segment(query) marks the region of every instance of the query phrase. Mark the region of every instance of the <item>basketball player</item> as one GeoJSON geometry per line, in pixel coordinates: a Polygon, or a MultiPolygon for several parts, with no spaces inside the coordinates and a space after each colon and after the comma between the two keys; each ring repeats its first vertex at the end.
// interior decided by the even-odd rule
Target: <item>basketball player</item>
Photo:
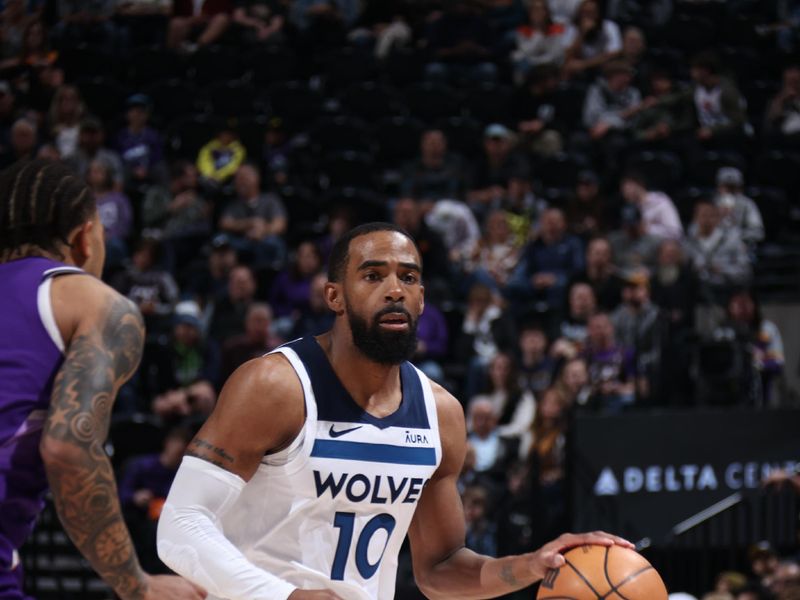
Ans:
{"type": "Polygon", "coordinates": [[[144,332],[141,317],[133,305],[99,280],[104,260],[104,237],[93,198],[84,183],[61,163],[39,160],[16,164],[0,174],[0,454],[0,600],[24,599],[18,550],[33,527],[49,483],[64,528],[83,555],[123,600],[200,599],[206,594],[200,588],[177,577],[149,576],[141,570],[121,514],[113,471],[103,448],[115,393],[137,368],[142,350],[144,332]]]}
{"type": "Polygon", "coordinates": [[[464,547],[465,524],[456,482],[465,455],[466,437],[463,409],[457,400],[406,362],[416,348],[415,328],[423,307],[420,256],[410,236],[392,224],[374,223],[357,227],[341,237],[332,250],[324,297],[336,316],[333,329],[319,337],[301,338],[239,368],[225,385],[215,410],[191,444],[172,486],[159,523],[158,548],[161,558],[176,571],[209,590],[210,598],[238,599],[308,599],[387,600],[393,598],[398,552],[408,531],[417,585],[428,598],[486,598],[510,593],[541,579],[548,568],[564,565],[560,550],[583,543],[632,545],[606,533],[567,534],[533,553],[496,559],[478,555],[464,547]]]}

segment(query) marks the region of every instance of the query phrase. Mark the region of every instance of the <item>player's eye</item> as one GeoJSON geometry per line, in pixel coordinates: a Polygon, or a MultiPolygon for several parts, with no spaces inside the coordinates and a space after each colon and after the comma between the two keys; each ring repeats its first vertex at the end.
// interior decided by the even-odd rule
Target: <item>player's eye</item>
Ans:
{"type": "Polygon", "coordinates": [[[378,281],[380,278],[378,274],[374,272],[369,272],[365,273],[364,278],[367,281],[378,281]]]}
{"type": "Polygon", "coordinates": [[[419,279],[418,279],[417,275],[413,274],[414,273],[409,273],[403,277],[404,282],[408,284],[413,284],[417,283],[419,279]]]}

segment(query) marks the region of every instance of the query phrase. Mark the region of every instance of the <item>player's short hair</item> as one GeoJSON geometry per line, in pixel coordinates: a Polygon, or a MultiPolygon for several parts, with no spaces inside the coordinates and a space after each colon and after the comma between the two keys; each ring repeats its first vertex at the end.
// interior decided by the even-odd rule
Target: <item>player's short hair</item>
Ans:
{"type": "Polygon", "coordinates": [[[67,243],[70,232],[91,218],[96,206],[94,197],[81,177],[60,162],[42,159],[17,162],[0,173],[0,263],[18,257],[34,255],[44,252],[58,254],[60,246],[67,243]]]}
{"type": "Polygon", "coordinates": [[[340,282],[343,278],[349,256],[349,248],[351,241],[361,236],[383,231],[394,232],[399,233],[410,240],[419,254],[419,249],[411,235],[402,228],[394,224],[386,222],[372,222],[360,225],[348,231],[339,238],[332,248],[328,263],[328,279],[332,282],[340,282]]]}

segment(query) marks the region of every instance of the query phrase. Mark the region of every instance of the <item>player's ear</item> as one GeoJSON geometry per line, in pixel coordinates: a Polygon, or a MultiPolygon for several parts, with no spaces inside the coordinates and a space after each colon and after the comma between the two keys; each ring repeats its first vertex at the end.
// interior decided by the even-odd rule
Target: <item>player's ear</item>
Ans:
{"type": "Polygon", "coordinates": [[[425,289],[423,285],[420,285],[419,311],[419,314],[422,314],[424,310],[425,304],[424,295],[425,289]]]}
{"type": "Polygon", "coordinates": [[[329,281],[325,283],[324,292],[324,297],[328,308],[334,312],[338,316],[344,314],[345,309],[343,296],[341,286],[339,283],[329,281]]]}
{"type": "Polygon", "coordinates": [[[68,238],[69,246],[69,253],[73,262],[76,266],[81,267],[90,259],[92,253],[91,236],[95,223],[91,220],[87,220],[71,232],[68,238]]]}

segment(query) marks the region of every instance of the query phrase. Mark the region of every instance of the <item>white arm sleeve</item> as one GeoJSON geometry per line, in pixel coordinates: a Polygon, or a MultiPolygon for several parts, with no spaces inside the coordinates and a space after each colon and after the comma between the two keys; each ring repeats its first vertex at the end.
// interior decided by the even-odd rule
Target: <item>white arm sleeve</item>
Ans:
{"type": "Polygon", "coordinates": [[[233,505],[246,484],[244,480],[232,473],[198,458],[185,457],[174,480],[159,521],[157,535],[157,551],[162,561],[180,575],[205,588],[211,595],[230,600],[285,600],[297,588],[287,582],[255,566],[225,537],[218,524],[218,519],[233,505]]]}

